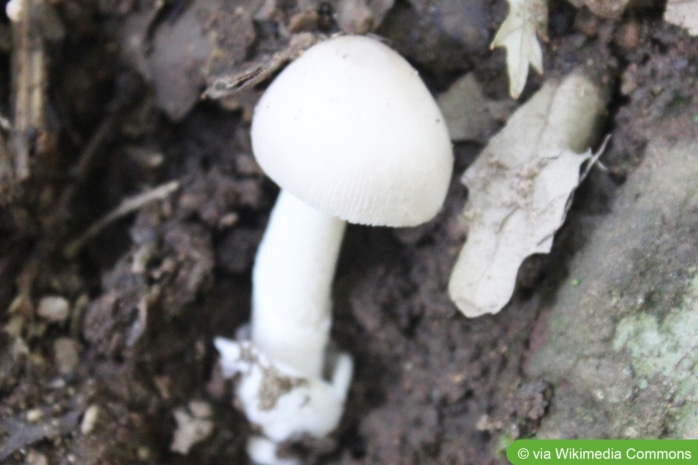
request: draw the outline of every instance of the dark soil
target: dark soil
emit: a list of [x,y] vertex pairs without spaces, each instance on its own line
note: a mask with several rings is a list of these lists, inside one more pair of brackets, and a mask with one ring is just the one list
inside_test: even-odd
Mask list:
[[[14,464],[215,464],[246,463],[245,442],[251,427],[232,402],[231,383],[222,379],[212,341],[216,335],[231,336],[250,316],[251,264],[278,189],[255,165],[249,141],[249,117],[268,80],[224,98],[198,99],[209,81],[273,61],[274,53],[286,51],[292,33],[328,34],[340,31],[336,22],[386,37],[419,71],[435,95],[466,72],[474,71],[491,99],[507,98],[504,51],[489,51],[489,42],[508,11],[505,1],[414,0],[384,3],[385,17],[362,22],[350,12],[335,17],[317,2],[276,1],[274,11],[252,17],[263,1],[207,2],[165,1],[161,8],[146,0],[58,1],[50,2],[65,32],[62,38],[46,41],[48,92],[46,136],[52,143],[33,155],[29,180],[4,187],[0,217],[0,413],[0,462]],[[590,230],[607,215],[616,189],[640,162],[645,143],[658,131],[669,137],[696,131],[698,43],[684,31],[663,22],[661,5],[632,6],[618,19],[605,19],[557,0],[550,4],[550,39],[545,45],[545,76],[531,75],[522,102],[546,79],[579,68],[613,88],[604,130],[613,136],[602,161],[606,170],[594,170],[578,191],[569,224],[559,234],[552,255],[531,257],[522,269],[518,289],[509,305],[498,315],[466,320],[449,300],[446,289],[451,269],[467,232],[458,217],[468,195],[458,178],[483,147],[475,142],[455,145],[456,169],[445,207],[434,221],[412,230],[349,227],[336,275],[333,339],[355,357],[355,373],[343,421],[333,438],[299,444],[308,464],[487,464],[506,463],[503,452],[508,440],[533,435],[555,391],[547,380],[526,378],[522,368],[534,326]],[[190,401],[203,401],[212,407],[212,432],[185,455],[171,451],[176,409],[191,409]],[[68,259],[65,247],[124,199],[177,180],[179,189],[108,225]],[[10,23],[0,20],[0,114],[10,115]],[[61,296],[69,305],[69,315],[50,319],[39,311],[49,296]],[[176,29],[177,21],[198,21],[203,32],[184,37]],[[199,4],[214,5],[209,10],[187,13]]]

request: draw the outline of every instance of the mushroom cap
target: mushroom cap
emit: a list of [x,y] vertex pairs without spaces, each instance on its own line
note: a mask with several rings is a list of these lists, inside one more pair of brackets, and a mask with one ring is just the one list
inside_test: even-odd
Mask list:
[[428,221],[436,215],[445,198],[453,167],[452,148],[445,121],[437,105],[416,71],[397,53],[378,41],[360,36],[343,36],[316,44],[283,70],[268,88],[255,109],[251,134],[254,154],[261,167],[279,186],[318,210],[352,223],[391,226],[412,226]]

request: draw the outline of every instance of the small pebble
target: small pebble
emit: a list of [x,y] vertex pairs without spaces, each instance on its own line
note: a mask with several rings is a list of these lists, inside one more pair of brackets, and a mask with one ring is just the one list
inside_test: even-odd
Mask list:
[[39,421],[43,416],[43,413],[41,409],[32,409],[26,412],[26,418],[29,423],[35,423]]
[[[212,410],[211,405],[203,401],[190,401],[189,406],[190,414],[185,408],[178,408],[173,411],[177,425],[170,448],[170,450],[181,454],[186,455],[193,446],[207,438],[213,431],[213,422],[206,417],[212,414]],[[205,415],[201,418],[199,415]]]
[[148,461],[150,461],[151,457],[151,450],[147,447],[143,446],[139,446],[137,450],[137,454],[138,460],[143,462]]
[[97,405],[92,404],[87,408],[85,412],[80,426],[80,430],[83,435],[88,435],[93,431],[99,415],[100,410]]
[[70,305],[67,299],[60,296],[46,296],[40,300],[37,313],[41,317],[52,322],[62,322],[66,320],[70,313]]
[[26,455],[26,459],[25,463],[28,465],[48,465],[48,461],[46,456],[30,448]]

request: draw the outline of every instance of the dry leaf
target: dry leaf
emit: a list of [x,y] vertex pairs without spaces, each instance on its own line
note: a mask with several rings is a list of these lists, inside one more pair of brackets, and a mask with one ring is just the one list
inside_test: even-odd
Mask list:
[[466,172],[462,180],[470,190],[464,216],[470,220],[468,240],[458,258],[448,286],[451,298],[465,315],[470,317],[499,312],[509,300],[514,290],[517,272],[524,259],[532,254],[549,252],[555,233],[564,221],[571,195],[580,180],[580,166],[593,155],[588,149],[598,120],[605,107],[601,89],[579,74],[573,74],[560,81],[548,82],[522,107],[512,116],[503,130],[493,138],[480,156]]
[[524,88],[528,74],[529,64],[541,73],[543,69],[542,56],[542,51],[537,38],[537,34],[547,41],[547,31],[548,13],[546,0],[507,0],[510,6],[508,16],[500,27],[491,45],[492,49],[500,46],[506,48],[507,54],[507,67],[510,83],[510,95],[514,98],[518,98]]
[[698,36],[698,1],[694,0],[669,0],[667,3],[664,18],[665,21],[676,25],[686,29],[691,36]]

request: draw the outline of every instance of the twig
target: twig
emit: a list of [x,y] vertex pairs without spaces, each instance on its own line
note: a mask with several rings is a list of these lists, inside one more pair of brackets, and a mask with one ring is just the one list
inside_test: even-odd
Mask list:
[[126,199],[117,207],[95,222],[82,234],[72,241],[64,248],[63,253],[65,257],[70,259],[75,257],[86,243],[101,232],[103,229],[115,221],[129,214],[138,210],[149,203],[158,200],[163,200],[180,187],[179,182],[173,181],[157,187],[149,191]]
[[316,36],[310,33],[300,33],[293,36],[287,47],[269,58],[266,62],[252,64],[237,72],[217,77],[212,82],[211,81],[201,97],[215,100],[229,98],[240,92],[253,87],[267,79],[275,72],[287,62],[295,58],[308,48],[317,42],[323,36]]
[[20,182],[26,179],[30,175],[29,164],[29,155],[33,142],[45,132],[45,116],[44,112],[47,84],[44,42],[35,12],[38,8],[36,0],[24,0],[21,4],[22,12],[17,21],[13,22],[12,27],[14,48],[12,68],[14,107],[14,129],[12,133],[12,144],[15,156],[14,165],[16,179]]

